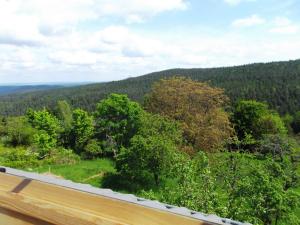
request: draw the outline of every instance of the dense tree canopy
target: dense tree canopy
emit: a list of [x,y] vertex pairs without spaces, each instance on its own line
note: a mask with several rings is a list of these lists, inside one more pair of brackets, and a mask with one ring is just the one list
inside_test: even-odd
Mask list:
[[96,130],[98,137],[105,141],[107,146],[111,146],[116,157],[116,152],[123,146],[128,146],[130,140],[134,135],[137,131],[140,125],[140,118],[143,111],[141,107],[138,103],[131,101],[126,95],[112,94],[107,98],[103,100],[97,104],[97,108],[95,114]]
[[296,133],[300,133],[300,111],[298,111],[294,116],[293,120],[291,126],[292,124],[293,131]]
[[164,79],[154,85],[151,92],[148,96],[146,102],[146,108],[149,112],[156,113],[174,120],[181,123],[185,139],[197,149],[211,151],[221,145],[226,139],[230,137],[232,130],[231,128],[228,114],[222,108],[228,100],[222,89],[210,87],[207,83],[196,82],[186,78],[180,77],[176,77],[169,79]]
[[299,100],[300,98],[300,90],[299,86],[300,80],[300,71],[299,73],[300,59],[294,61],[252,64],[225,68],[195,69],[174,69],[157,72],[138,77],[131,78],[123,80],[89,85],[36,92],[18,94],[14,95],[0,96],[0,115],[23,115],[28,107],[36,109],[41,109],[46,106],[48,108],[55,108],[58,100],[65,100],[69,102],[73,108],[81,108],[90,112],[94,111],[99,100],[106,98],[111,93],[127,94],[131,99],[139,102],[143,102],[143,96],[149,92],[153,83],[163,78],[167,78],[176,75],[185,76],[197,81],[208,82],[213,86],[223,88],[233,104],[242,99],[249,99],[266,102],[270,105],[271,108],[277,111],[281,114],[290,113],[291,115],[300,110]]
[[259,102],[252,100],[242,100],[237,103],[233,110],[232,121],[234,124],[238,136],[241,140],[246,139],[250,137],[254,137],[256,139],[261,139],[265,135],[271,134],[275,134],[286,135],[287,133],[287,129],[283,121],[277,113],[268,109],[268,105],[265,103]]
[[[140,104],[129,99],[126,95],[112,94],[104,99],[99,98],[93,115],[81,108],[72,111],[70,105],[64,100],[47,109],[37,110],[28,110],[26,116],[0,118],[0,165],[39,171],[43,169],[54,171],[67,172],[66,179],[73,172],[75,182],[86,182],[94,185],[135,194],[142,197],[151,198],[167,203],[190,208],[190,209],[259,225],[298,225],[300,220],[299,207],[300,198],[299,194],[300,180],[299,168],[300,150],[298,136],[292,133],[298,125],[298,114],[281,118],[279,114],[265,103],[252,100],[240,100],[232,108],[228,104],[228,99],[222,89],[213,87],[207,84],[180,77],[174,77],[170,79],[164,79],[154,85],[146,100],[147,113]],[[81,102],[84,106],[90,99],[85,96]],[[107,165],[100,163],[109,161],[110,169],[106,169]],[[90,174],[94,169],[96,174]],[[289,127],[289,134],[285,127]],[[81,177],[85,173],[87,177]]]
[[143,121],[139,130],[135,136],[131,140],[128,148],[122,148],[121,152],[117,159],[117,169],[124,175],[136,181],[136,182],[141,181],[145,182],[150,175],[158,186],[161,180],[161,178],[168,175],[173,165],[172,165],[174,158],[178,151],[178,147],[181,143],[181,132],[177,124],[157,115],[153,116],[150,114],[144,114],[142,121]]

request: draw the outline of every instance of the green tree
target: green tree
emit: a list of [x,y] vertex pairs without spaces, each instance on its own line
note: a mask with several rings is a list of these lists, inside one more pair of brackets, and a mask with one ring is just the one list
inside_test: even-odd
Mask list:
[[33,137],[36,132],[36,130],[32,128],[25,118],[23,117],[12,117],[8,119],[4,128],[5,128],[8,139],[7,139],[6,143],[15,147],[19,145],[28,146],[32,144],[33,142]]
[[[296,207],[300,199],[298,194],[290,190],[284,190],[284,186],[281,177],[281,168],[277,164],[273,165],[270,165],[274,171],[270,171],[258,170],[257,168],[250,170],[251,174],[241,180],[235,191],[235,195],[233,196],[236,200],[237,205],[236,208],[238,211],[236,215],[236,219],[247,221],[257,224],[267,225],[276,224],[281,220],[284,220],[288,222],[287,224],[296,225],[300,221],[296,219],[293,211]],[[275,172],[274,175],[269,174]]]
[[93,137],[94,133],[93,118],[89,116],[87,112],[81,109],[77,109],[73,111],[73,116],[70,133],[71,145],[76,151],[79,154],[83,152],[84,148],[90,139]]
[[128,148],[123,147],[117,158],[116,165],[119,172],[124,175],[136,181],[140,181],[146,178],[152,177],[157,187],[159,185],[162,179],[168,175],[174,158],[177,152],[177,145],[181,142],[180,135],[181,137],[181,132],[177,124],[158,116],[153,116],[147,113],[143,119],[144,122],[138,132],[131,140]]
[[251,100],[240,100],[236,105],[233,110],[232,120],[235,125],[235,127],[238,137],[242,140],[248,135],[250,135],[256,139],[259,139],[263,137],[263,135],[270,134],[283,134],[281,135],[287,134],[287,130],[283,122],[278,114],[268,109],[268,105],[264,103]]
[[177,175],[175,175],[177,183],[176,184],[176,188],[172,187],[173,188],[168,187],[164,188],[162,194],[162,201],[166,202],[180,206],[183,206],[196,211],[200,211],[205,213],[216,214],[220,215],[222,199],[221,200],[220,196],[217,191],[218,186],[216,180],[216,176],[212,172],[210,163],[208,158],[205,153],[200,151],[191,160],[183,155],[178,155],[174,162],[174,166],[173,172]]
[[110,146],[115,157],[117,155],[119,150],[122,146],[127,147],[129,144],[130,140],[136,133],[140,125],[140,118],[143,111],[141,107],[138,103],[132,101],[125,95],[116,94],[112,94],[108,97],[97,104],[97,108],[95,113],[96,129],[97,135],[100,140],[105,140],[106,146]]
[[57,140],[49,135],[46,131],[43,130],[34,135],[34,142],[36,146],[37,148],[38,146],[37,153],[39,154],[39,158],[43,159],[44,158],[50,155],[50,153],[51,149],[55,148],[57,143]]
[[253,154],[235,153],[222,154],[222,161],[219,161],[220,166],[215,166],[218,176],[222,177],[219,187],[227,194],[226,203],[227,212],[223,215],[237,220],[250,222],[256,225],[263,225],[280,224],[279,221],[285,221],[285,224],[298,224],[294,210],[298,204],[300,196],[293,192],[287,185],[287,178],[290,168],[287,169],[287,164],[274,161],[274,159],[268,159],[261,161],[256,159],[256,158]]
[[284,121],[285,126],[287,129],[289,134],[292,134],[293,133],[292,124],[293,120],[294,120],[293,116],[292,116],[289,114],[285,114],[282,118],[283,123]]
[[84,148],[83,157],[87,159],[92,159],[101,156],[103,154],[103,150],[101,145],[99,143],[97,139],[93,139],[89,140]]
[[55,107],[54,113],[61,123],[62,127],[64,127],[65,130],[69,130],[71,128],[72,122],[72,111],[71,107],[68,103],[67,101],[58,101],[57,104],[56,109]]
[[58,135],[58,134],[61,130],[61,128],[58,119],[47,111],[48,110],[44,109],[40,111],[35,111],[29,110],[27,113],[27,117],[29,122],[32,126],[38,130],[46,132],[50,137],[56,139]]
[[62,130],[58,119],[47,111],[48,110],[44,109],[40,111],[38,111],[28,110],[27,114],[27,118],[29,122],[34,128],[38,130],[37,134],[34,135],[34,142],[39,149],[38,150],[40,157],[44,157],[48,155],[51,148],[52,148],[56,147],[58,138],[60,133]]

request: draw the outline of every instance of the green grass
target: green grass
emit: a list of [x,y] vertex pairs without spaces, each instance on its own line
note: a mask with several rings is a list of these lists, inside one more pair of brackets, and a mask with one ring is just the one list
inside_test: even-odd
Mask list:
[[107,173],[115,173],[115,167],[113,161],[109,159],[97,159],[95,160],[91,160],[79,161],[78,163],[71,165],[51,165],[43,166],[36,168],[32,170],[33,172],[44,173],[50,173],[78,183],[86,183],[92,185],[96,187],[102,187],[102,182],[103,176]]

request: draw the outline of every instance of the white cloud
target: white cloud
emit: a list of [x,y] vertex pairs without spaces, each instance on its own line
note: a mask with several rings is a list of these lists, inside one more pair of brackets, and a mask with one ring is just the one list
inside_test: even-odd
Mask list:
[[292,21],[285,17],[277,17],[273,22],[273,26],[270,30],[271,33],[286,34],[294,34],[299,32],[300,28],[300,27],[292,22]]
[[[96,80],[100,81],[120,79],[127,75],[140,75],[148,72],[175,67],[196,67],[221,66],[241,64],[252,62],[288,59],[299,57],[300,41],[295,37],[287,36],[282,40],[270,37],[244,35],[240,30],[221,31],[219,35],[211,35],[186,28],[183,32],[168,31],[168,36],[161,31],[145,30],[147,24],[141,29],[129,24],[145,22],[157,14],[171,10],[184,10],[188,6],[185,0],[154,0],[150,1],[134,0],[47,0],[12,0],[8,1],[0,0],[0,82],[38,80],[45,81]],[[273,21],[266,21],[258,15],[253,15],[247,18],[239,19],[231,24],[235,27],[246,27],[263,24],[263,28],[268,27],[263,35],[268,35],[269,31],[278,33],[280,29],[291,33],[295,24],[285,18],[278,18]]]
[[91,21],[96,21],[103,18],[112,17],[131,23],[142,22],[157,14],[167,11],[174,10],[185,10],[187,6],[186,0],[150,0],[152,1],[144,0],[65,0],[25,0],[0,0],[0,43],[20,45],[39,45],[46,41],[46,37],[53,35],[59,35],[71,32],[75,29],[80,22]]
[[265,20],[259,16],[255,14],[249,17],[238,19],[232,22],[232,26],[237,27],[248,27],[264,24],[265,22]]

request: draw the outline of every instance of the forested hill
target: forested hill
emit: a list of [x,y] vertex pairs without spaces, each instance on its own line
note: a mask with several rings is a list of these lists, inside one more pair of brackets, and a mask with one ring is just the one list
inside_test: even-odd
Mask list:
[[17,93],[26,93],[35,91],[48,90],[57,88],[61,87],[65,87],[61,85],[6,85],[4,86],[0,86],[0,95],[14,94]]
[[89,111],[94,110],[95,103],[107,96],[110,93],[124,93],[134,100],[142,101],[144,94],[149,91],[153,82],[162,78],[177,75],[188,76],[195,80],[206,81],[210,82],[214,86],[223,87],[233,103],[239,99],[255,99],[259,101],[265,101],[269,103],[271,107],[277,110],[282,114],[287,112],[292,114],[300,109],[300,60],[291,61],[266,63],[261,63],[232,67],[201,69],[174,69],[162,71],[124,80],[105,83],[93,84],[67,88],[61,88],[53,90],[41,91],[22,94],[17,94],[4,96],[0,96],[0,114],[5,115],[20,115],[24,113],[28,107],[36,108],[49,107],[53,107],[58,100],[66,100],[75,107],[80,107]]

